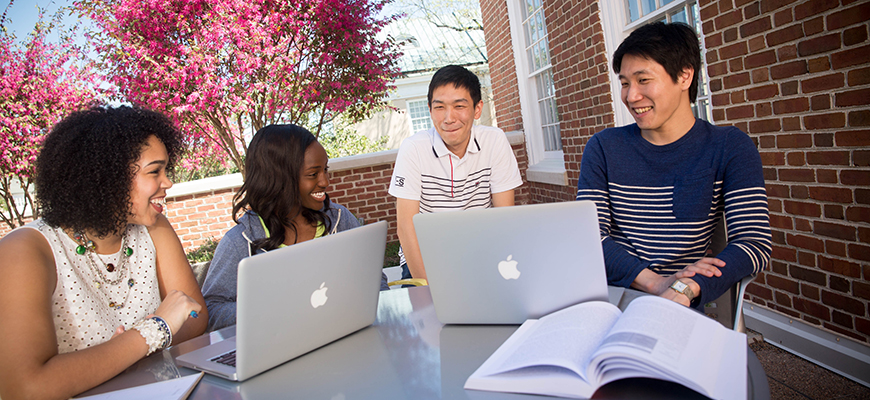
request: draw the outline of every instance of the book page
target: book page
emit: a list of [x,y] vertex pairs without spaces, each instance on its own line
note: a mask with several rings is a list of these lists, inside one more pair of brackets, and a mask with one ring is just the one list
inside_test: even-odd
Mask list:
[[609,329],[619,317],[620,311],[614,305],[604,302],[586,302],[562,310],[542,318],[525,332],[520,342],[512,349],[506,349],[506,354],[493,366],[489,373],[496,374],[533,366],[556,366],[568,369],[585,378],[585,368],[589,359],[601,342]]
[[200,373],[169,380],[105,393],[96,395],[78,398],[76,399],[99,400],[129,400],[172,399],[183,400],[187,398],[204,374]]
[[[747,347],[745,335],[727,329],[715,321],[693,310],[668,300],[653,296],[644,296],[634,300],[615,324],[594,355],[588,369],[589,379],[602,384],[629,376],[665,379],[682,384],[709,397],[718,398],[742,398],[746,396],[746,357]],[[723,382],[730,382],[730,390],[724,390]]]

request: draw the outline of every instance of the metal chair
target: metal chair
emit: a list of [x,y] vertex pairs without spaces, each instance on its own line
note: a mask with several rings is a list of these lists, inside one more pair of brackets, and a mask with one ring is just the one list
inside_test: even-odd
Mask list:
[[196,281],[201,289],[209,269],[211,261],[206,261],[208,262],[192,263],[191,267],[194,274]]
[[[714,301],[708,304],[705,308],[705,312],[709,315],[715,314],[715,319],[725,326],[741,333],[745,332],[745,326],[743,312],[743,308],[744,296],[746,288],[749,284],[757,276],[754,274],[745,277],[731,288]],[[724,216],[718,223],[713,235],[710,248],[714,255],[718,254],[724,249],[727,244],[727,229],[724,223]]]

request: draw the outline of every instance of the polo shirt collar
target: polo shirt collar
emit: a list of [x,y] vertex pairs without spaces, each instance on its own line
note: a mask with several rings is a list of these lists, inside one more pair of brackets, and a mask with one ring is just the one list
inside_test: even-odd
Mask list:
[[[446,146],[436,129],[433,127],[432,129],[434,137],[432,149],[436,156],[436,157],[440,158],[444,156],[453,154]],[[476,139],[474,126],[472,128],[468,146],[466,150],[466,154],[473,153],[477,153],[481,151],[481,147],[478,140]]]

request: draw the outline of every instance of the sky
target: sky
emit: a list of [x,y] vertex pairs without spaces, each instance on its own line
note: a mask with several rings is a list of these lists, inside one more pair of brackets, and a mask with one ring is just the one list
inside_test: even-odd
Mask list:
[[[23,41],[32,30],[38,19],[38,11],[37,6],[46,10],[45,17],[49,18],[61,7],[67,5],[72,5],[73,0],[17,0],[12,3],[7,12],[7,21],[3,23],[9,31],[15,34],[19,41]],[[11,0],[0,0],[0,13],[8,8]],[[78,19],[74,16],[72,17],[65,17],[64,23],[69,26],[73,25]]]

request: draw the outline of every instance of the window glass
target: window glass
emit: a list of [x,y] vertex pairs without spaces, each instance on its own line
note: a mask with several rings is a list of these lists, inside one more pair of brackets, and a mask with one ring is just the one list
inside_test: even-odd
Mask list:
[[407,103],[412,126],[412,133],[431,128],[432,124],[428,106],[428,100],[420,100],[418,101],[410,101]]
[[529,79],[533,82],[537,98],[538,108],[545,153],[546,151],[561,151],[561,144],[558,113],[555,101],[555,93],[544,12],[541,0],[525,0],[523,10],[523,31],[526,39],[525,48],[530,71]]

